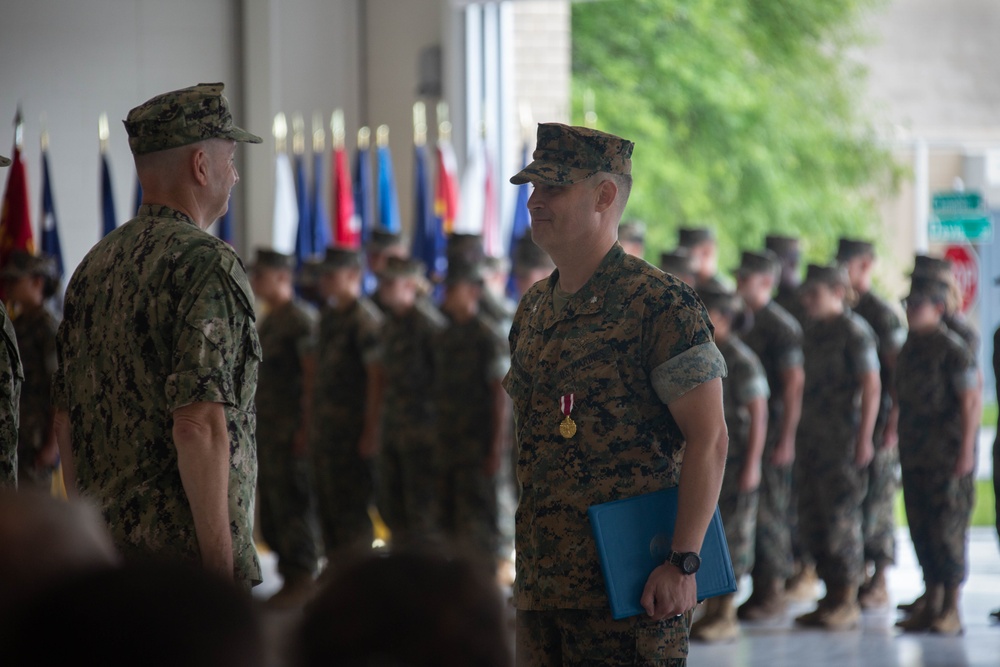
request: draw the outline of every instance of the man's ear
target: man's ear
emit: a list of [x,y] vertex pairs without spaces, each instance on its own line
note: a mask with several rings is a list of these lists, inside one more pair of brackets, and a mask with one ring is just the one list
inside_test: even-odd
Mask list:
[[193,176],[198,184],[204,186],[209,183],[209,158],[204,148],[200,146],[193,150],[189,158],[189,163],[191,166]]
[[618,188],[612,179],[605,179],[600,184],[597,189],[595,207],[596,212],[602,213],[609,209],[613,204],[617,196]]

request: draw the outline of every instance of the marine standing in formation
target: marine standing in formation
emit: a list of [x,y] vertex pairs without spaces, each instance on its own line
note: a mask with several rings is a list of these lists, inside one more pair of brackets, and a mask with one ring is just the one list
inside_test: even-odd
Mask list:
[[295,296],[294,281],[295,257],[264,248],[258,250],[251,271],[251,284],[255,294],[267,309],[259,321],[258,330],[263,356],[259,369],[259,384],[256,396],[259,473],[257,498],[261,536],[277,557],[277,569],[283,580],[283,587],[267,603],[276,608],[295,606],[311,594],[318,559],[315,529],[315,503],[306,440],[311,420],[311,401],[314,372],[312,360],[316,339],[317,314],[313,308]]
[[58,322],[44,305],[58,287],[57,269],[53,258],[18,250],[11,253],[0,275],[4,283],[7,307],[15,313],[13,326],[18,344],[24,378],[21,386],[18,433],[18,482],[21,487],[30,486],[45,492],[51,492],[54,472],[58,462],[58,448],[53,427],[53,411],[51,401],[51,383],[56,370],[56,335]]
[[[686,664],[691,613],[696,604],[695,561],[718,498],[727,448],[721,381],[726,369],[705,308],[691,288],[625,252],[615,239],[631,185],[632,142],[591,129],[547,123],[540,125],[532,163],[510,180],[514,183],[533,182],[534,188],[528,202],[533,240],[550,255],[558,268],[548,280],[534,284],[520,301],[510,334],[511,366],[503,385],[513,400],[521,498],[516,517],[517,553],[514,604],[517,609],[517,660],[520,665],[585,664]],[[647,615],[612,620],[586,512],[590,505],[679,485],[679,506],[669,559],[650,574],[640,601]]]
[[[23,376],[16,338],[12,323],[5,308],[0,308],[0,359],[0,488],[17,488],[18,466],[18,445],[19,401]],[[8,167],[11,163],[10,159],[0,155],[0,167]]]
[[228,209],[230,190],[239,180],[233,161],[237,142],[261,143],[262,139],[235,126],[221,84],[202,84],[156,96],[129,112],[125,124],[144,196],[136,217],[106,236],[85,256],[68,285],[58,340],[59,367],[53,385],[56,425],[67,491],[91,498],[103,513],[118,549],[126,558],[150,554],[200,560],[206,568],[248,589],[262,579],[252,533],[257,468],[254,401],[261,350],[256,328],[253,295],[241,260],[229,245],[204,231]]
[[846,274],[840,267],[810,265],[802,287],[803,302],[809,322],[804,333],[805,382],[802,415],[797,436],[797,453],[794,472],[798,491],[798,521],[803,544],[815,561],[818,575],[826,583],[826,594],[815,611],[796,617],[796,623],[830,629],[854,628],[860,620],[859,589],[864,580],[864,546],[861,508],[866,486],[866,472],[873,455],[872,437],[880,398],[879,367],[874,333],[864,320],[846,306],[850,289]]

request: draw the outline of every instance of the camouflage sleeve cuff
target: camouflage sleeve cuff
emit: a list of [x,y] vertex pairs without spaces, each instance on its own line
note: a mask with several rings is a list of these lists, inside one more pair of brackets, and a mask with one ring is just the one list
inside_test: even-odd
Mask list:
[[235,406],[239,406],[231,379],[222,369],[208,368],[201,368],[168,375],[166,386],[167,409],[171,411],[183,406],[199,402],[212,402]]
[[769,398],[770,392],[766,377],[758,375],[752,378],[741,387],[737,397],[740,404],[744,405],[757,398]]
[[727,367],[720,351],[714,342],[707,342],[690,348],[661,364],[652,371],[650,378],[654,389],[662,402],[668,404],[700,385],[712,379],[726,377]]
[[778,359],[778,369],[782,371],[789,369],[803,366],[804,362],[804,355],[801,347],[795,347],[787,349]]

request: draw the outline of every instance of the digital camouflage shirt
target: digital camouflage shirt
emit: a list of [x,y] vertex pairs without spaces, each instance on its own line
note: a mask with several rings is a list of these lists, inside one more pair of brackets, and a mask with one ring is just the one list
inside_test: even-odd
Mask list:
[[[694,291],[673,277],[628,254],[616,243],[585,286],[573,295],[558,313],[552,307],[558,272],[529,289],[520,302],[510,334],[511,366],[503,384],[513,401],[516,442],[519,448],[517,475],[523,490],[516,515],[516,573],[514,601],[518,609],[605,609],[608,603],[586,509],[592,505],[678,485],[685,438],[666,405],[705,382],[725,375],[726,369],[706,310]],[[578,427],[568,439],[559,432],[565,409]]]
[[56,335],[58,324],[55,319],[43,306],[32,311],[21,313],[14,322],[14,328],[18,343],[24,375],[24,381],[21,388],[19,438],[19,457],[26,457],[21,460],[21,465],[32,465],[35,456],[42,447],[49,432],[52,417],[51,396],[52,378],[56,370]]
[[2,320],[2,340],[0,340],[0,488],[17,488],[19,400],[23,376],[19,353],[14,329],[5,307],[0,304],[0,320]]
[[750,427],[750,413],[747,405],[752,401],[759,398],[768,399],[769,389],[765,373],[759,360],[752,350],[735,336],[717,344],[727,365],[728,375],[723,381],[723,404],[729,439],[728,459],[730,463],[737,461],[742,462],[746,456]]
[[802,413],[796,442],[805,456],[818,455],[839,460],[854,455],[853,443],[861,420],[859,375],[879,369],[875,336],[869,325],[859,316],[849,310],[829,321],[813,321],[807,326],[804,338],[805,372]]
[[262,444],[266,435],[271,441],[266,444],[272,448],[288,443],[302,422],[303,380],[303,358],[312,352],[315,345],[317,316],[315,309],[299,299],[294,299],[262,317],[258,331],[264,358],[259,367],[259,376],[255,402],[258,422],[257,441]]
[[770,390],[768,432],[776,435],[780,430],[782,417],[784,413],[784,386],[783,373],[790,368],[803,366],[802,328],[794,317],[775,301],[771,301],[753,314],[753,324],[751,330],[743,337],[743,341],[757,356],[765,371],[768,385]]
[[[476,317],[467,322],[459,323],[449,320],[448,325],[435,337],[433,345],[435,360],[435,388],[439,438],[445,462],[476,463],[484,460],[488,451],[493,424],[491,382],[501,381],[509,367],[509,356],[506,342],[498,337],[491,323],[483,317]],[[456,446],[470,444],[479,445],[471,451]]]
[[906,331],[899,317],[886,301],[869,291],[862,295],[853,310],[869,324],[876,336],[880,366],[881,390],[880,407],[876,423],[876,433],[880,433],[886,424],[892,404],[891,392],[893,388],[892,366],[888,361],[898,353],[906,339]]
[[958,458],[962,441],[961,396],[964,391],[978,388],[977,366],[970,350],[957,334],[942,326],[932,332],[924,334],[910,333],[899,355],[897,364],[896,387],[900,407],[899,424],[899,439],[900,461],[903,467],[936,470],[952,470]]
[[316,372],[313,408],[313,439],[331,438],[331,430],[344,430],[348,424],[353,425],[350,433],[360,433],[365,415],[368,377],[367,366],[380,361],[382,353],[381,330],[385,317],[368,297],[362,297],[343,312],[327,305],[321,310],[316,351]]
[[230,446],[229,507],[236,580],[259,583],[261,574],[252,535],[257,464],[254,401],[261,350],[254,322],[253,298],[242,263],[230,246],[198,228],[190,218],[175,210],[160,205],[142,205],[137,217],[103,238],[84,258],[68,285],[58,339],[59,368],[54,382],[53,401],[56,407],[69,410],[77,482],[82,493],[95,501],[105,517],[117,546],[125,555],[149,552],[201,560],[193,518],[181,480],[172,433],[172,411],[194,402],[216,402],[224,405]]

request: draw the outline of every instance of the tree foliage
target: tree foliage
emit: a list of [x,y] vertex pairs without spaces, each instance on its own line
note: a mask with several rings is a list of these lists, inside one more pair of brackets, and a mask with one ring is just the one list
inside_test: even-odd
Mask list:
[[900,173],[887,150],[878,144],[870,121],[862,115],[860,102],[865,71],[845,55],[862,37],[857,21],[879,0],[600,0],[572,5],[574,122],[582,122],[584,93],[592,92],[598,128],[636,141],[632,169],[635,183],[626,216],[646,222],[649,260],[675,244],[678,226],[709,226],[720,238],[721,268],[733,267],[741,248],[760,248],[767,233],[801,233],[808,256],[827,261],[838,236],[844,233],[877,240],[880,228],[875,199],[895,187]]

